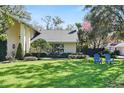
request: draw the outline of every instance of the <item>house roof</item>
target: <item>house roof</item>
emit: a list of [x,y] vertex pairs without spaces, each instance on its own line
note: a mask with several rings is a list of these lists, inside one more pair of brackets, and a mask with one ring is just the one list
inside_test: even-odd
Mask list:
[[78,42],[78,38],[77,31],[76,30],[72,31],[68,32],[70,31],[64,30],[66,31],[60,30],[49,30],[45,31],[41,31],[41,34],[37,36],[37,37],[32,40],[32,42],[36,40],[41,38],[42,39],[46,40],[48,42]]
[[114,47],[124,47],[124,42],[118,44]]

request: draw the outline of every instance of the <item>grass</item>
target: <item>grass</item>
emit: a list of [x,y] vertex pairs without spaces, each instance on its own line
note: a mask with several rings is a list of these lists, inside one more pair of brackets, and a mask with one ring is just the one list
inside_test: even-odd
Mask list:
[[65,59],[67,60],[44,60],[29,62],[19,62],[7,64],[0,64],[0,87],[2,88],[6,87],[7,88],[11,87],[14,88],[18,87],[19,88],[44,88],[48,87],[61,88],[82,88],[80,87],[87,88],[94,88],[113,87],[124,87],[124,64],[123,62],[119,62],[119,60],[116,61],[116,64],[93,64],[93,61],[89,62],[91,63],[86,63],[85,60],[69,60]]

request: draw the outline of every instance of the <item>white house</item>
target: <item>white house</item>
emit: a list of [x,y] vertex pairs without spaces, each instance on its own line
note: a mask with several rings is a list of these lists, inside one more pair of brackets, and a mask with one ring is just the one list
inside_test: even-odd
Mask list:
[[122,42],[118,44],[114,47],[118,50],[119,50],[121,56],[122,54],[124,57],[124,42]]
[[14,21],[14,25],[10,26],[6,33],[7,35],[7,57],[9,57],[13,55],[14,54],[16,54],[17,48],[19,43],[23,44],[22,45],[22,49],[23,47],[24,54],[29,52],[30,47],[30,43],[31,39],[32,39],[38,35],[39,33],[38,31],[29,24],[17,18],[10,15],[13,19]]
[[30,42],[32,42],[38,39],[40,39],[40,38],[45,40],[51,44],[52,44],[53,48],[52,46],[53,49],[53,52],[66,53],[76,53],[76,45],[78,41],[78,37],[77,32],[76,30],[72,31],[62,30],[47,30],[45,31],[41,31],[41,34],[39,35]]

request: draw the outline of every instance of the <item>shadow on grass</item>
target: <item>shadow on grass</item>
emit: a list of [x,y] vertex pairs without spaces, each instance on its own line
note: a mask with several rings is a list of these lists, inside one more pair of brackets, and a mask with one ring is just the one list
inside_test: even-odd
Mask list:
[[91,63],[85,63],[84,60],[74,61],[68,60],[70,61],[65,61],[61,62],[59,61],[51,63],[38,64],[36,63],[32,64],[16,65],[0,68],[0,87],[19,87],[38,88],[48,87],[65,88],[79,88],[84,87],[88,88],[95,87],[124,87],[122,83],[122,86],[121,86],[115,82],[116,78],[117,78],[121,75],[124,74],[124,63],[112,65],[102,64],[95,64],[95,65]]

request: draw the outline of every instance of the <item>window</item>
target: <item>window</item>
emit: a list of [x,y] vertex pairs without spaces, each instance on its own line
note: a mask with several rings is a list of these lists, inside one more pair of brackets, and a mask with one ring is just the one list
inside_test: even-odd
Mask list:
[[64,44],[60,43],[53,43],[51,44],[52,48],[52,53],[56,54],[60,54],[64,53]]

